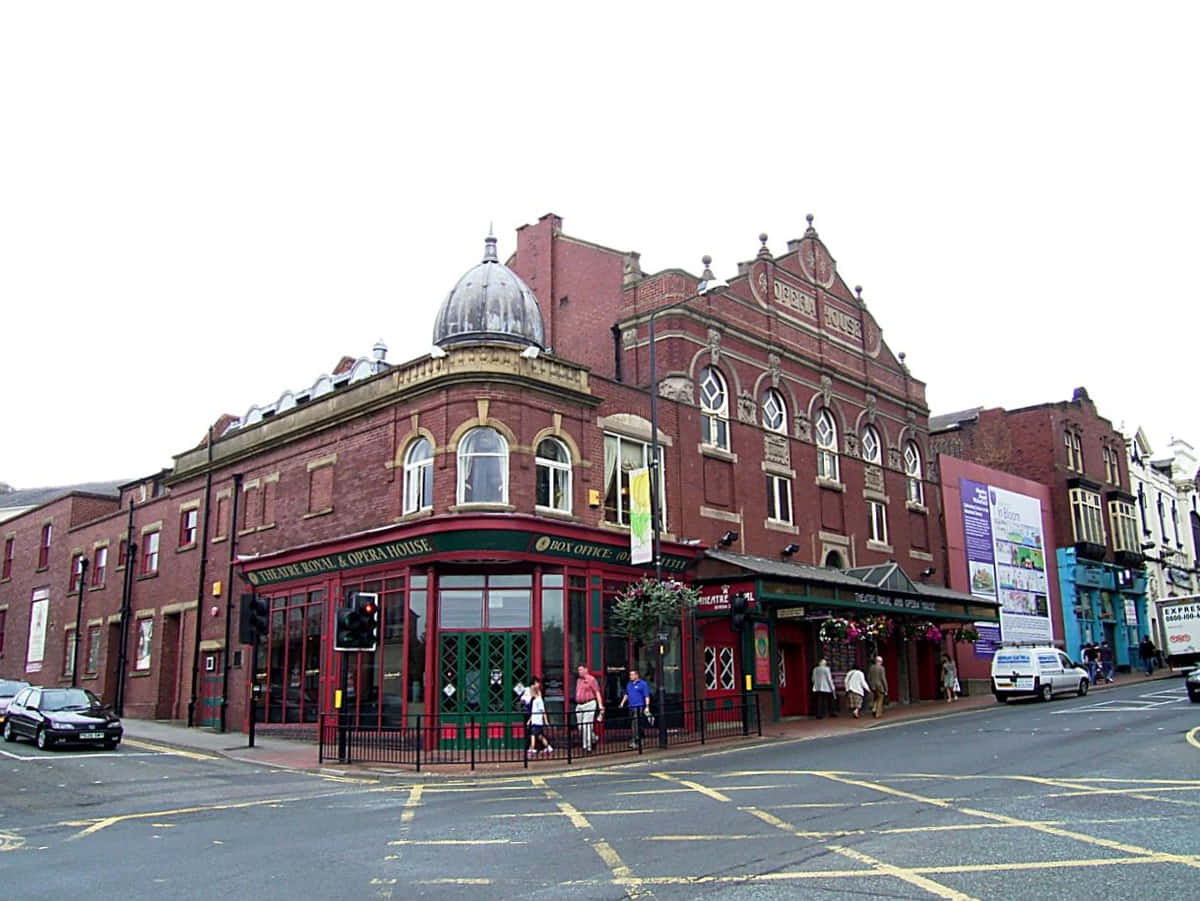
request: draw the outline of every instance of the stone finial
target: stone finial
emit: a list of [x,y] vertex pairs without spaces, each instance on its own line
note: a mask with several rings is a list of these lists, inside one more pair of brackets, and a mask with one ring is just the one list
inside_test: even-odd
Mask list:
[[757,253],[758,258],[771,258],[771,254],[767,245],[768,236],[766,232],[761,232],[758,237],[761,245]]
[[807,227],[805,233],[805,237],[817,237],[817,233],[813,225],[814,218],[813,214],[810,213],[806,215]]

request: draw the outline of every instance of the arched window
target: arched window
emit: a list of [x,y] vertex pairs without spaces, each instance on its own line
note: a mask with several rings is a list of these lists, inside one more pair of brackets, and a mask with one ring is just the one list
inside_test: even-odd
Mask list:
[[839,551],[831,550],[826,554],[823,566],[836,569],[845,569],[845,564],[844,559]]
[[458,448],[458,476],[457,499],[459,504],[478,503],[508,503],[508,448],[506,440],[500,433],[490,427],[481,427],[472,430],[463,437]]
[[817,416],[816,425],[817,455],[817,476],[835,482],[839,481],[839,475],[837,431],[833,416],[828,409],[822,409]]
[[553,438],[545,438],[537,445],[536,460],[536,504],[541,507],[567,512],[572,510],[571,461],[569,452],[562,442]]
[[404,491],[403,513],[407,514],[432,508],[433,468],[432,446],[426,438],[422,437],[412,442],[405,456],[403,479]]
[[882,443],[878,432],[873,426],[867,425],[864,430],[861,445],[863,461],[870,464],[880,465],[882,458]]
[[724,377],[715,367],[705,367],[700,374],[700,401],[702,421],[702,443],[723,450],[729,450],[728,409],[728,394]]
[[768,388],[763,394],[761,404],[762,426],[769,431],[781,434],[787,434],[787,411],[785,402],[780,392],[773,388]]
[[906,492],[907,500],[915,504],[924,505],[923,487],[920,452],[915,442],[910,441],[905,444],[904,459],[906,478]]

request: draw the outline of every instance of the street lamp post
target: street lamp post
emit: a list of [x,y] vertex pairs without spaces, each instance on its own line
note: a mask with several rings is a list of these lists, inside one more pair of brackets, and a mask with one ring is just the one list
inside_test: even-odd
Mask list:
[[78,687],[78,662],[83,603],[87,571],[89,566],[89,560],[85,557],[81,556],[79,561],[77,605],[74,636],[74,644],[72,654],[72,687]]

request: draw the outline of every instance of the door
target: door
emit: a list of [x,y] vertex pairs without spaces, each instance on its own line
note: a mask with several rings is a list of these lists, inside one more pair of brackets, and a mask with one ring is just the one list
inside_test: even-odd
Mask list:
[[203,653],[199,718],[200,725],[216,728],[220,725],[220,710],[222,699],[223,654],[219,651],[208,651]]
[[780,716],[800,716],[808,712],[804,656],[802,646],[795,643],[787,642],[777,645],[776,674],[780,700]]
[[475,742],[488,748],[521,747],[525,741],[525,725],[516,686],[531,673],[530,632],[459,633],[445,632],[439,636],[439,746],[461,748]]

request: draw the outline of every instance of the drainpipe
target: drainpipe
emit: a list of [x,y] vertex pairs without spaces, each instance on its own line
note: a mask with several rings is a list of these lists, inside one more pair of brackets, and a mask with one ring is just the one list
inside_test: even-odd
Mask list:
[[131,612],[137,546],[134,540],[134,503],[131,497],[129,508],[126,538],[126,553],[121,612],[120,614],[117,682],[115,696],[114,712],[119,716],[124,716],[123,708],[126,677],[126,672],[128,667],[127,644],[128,623]]
[[230,542],[227,580],[224,589],[226,598],[225,611],[223,665],[219,731],[223,733],[227,731],[227,720],[229,681],[231,630],[231,621],[233,613],[233,589],[234,571],[237,559],[238,529],[238,511],[243,477],[242,473],[235,473],[233,478],[232,519],[230,530]]
[[197,592],[197,602],[193,650],[191,695],[188,704],[187,727],[195,726],[195,715],[199,689],[200,656],[202,612],[205,595],[209,538],[213,451],[213,430],[211,426],[208,431],[207,469],[203,507],[204,511],[201,533],[201,546]]

